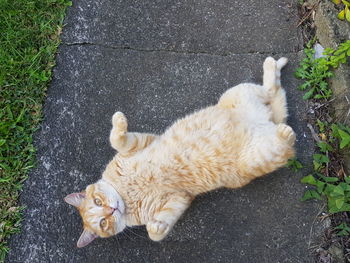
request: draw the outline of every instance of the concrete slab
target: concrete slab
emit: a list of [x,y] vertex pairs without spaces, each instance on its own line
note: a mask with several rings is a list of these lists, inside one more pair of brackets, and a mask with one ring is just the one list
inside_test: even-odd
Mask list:
[[258,52],[267,53],[296,52],[302,48],[302,42],[296,27],[298,19],[296,9],[297,1],[283,0],[276,1],[264,0],[257,1],[253,0],[227,0],[213,1],[199,0],[191,1],[185,0],[175,1],[167,0],[145,1],[101,0],[76,0],[68,13],[63,40],[67,43],[101,43],[112,46],[146,50],[170,50],[180,52],[225,54],[250,53]]
[[[63,202],[63,198],[66,194],[83,189],[88,184],[96,181],[114,152],[108,144],[108,135],[111,127],[110,119],[114,111],[121,110],[128,116],[131,130],[160,133],[177,118],[215,102],[226,89],[239,83],[248,81],[261,82],[262,65],[265,55],[252,54],[225,56],[179,54],[171,52],[144,52],[114,49],[88,45],[76,46],[62,45],[60,49],[52,83],[45,106],[45,119],[36,139],[38,150],[38,168],[34,170],[26,182],[21,202],[26,205],[22,233],[13,237],[7,262],[224,262],[309,262],[308,246],[311,226],[316,215],[315,205],[299,202],[305,187],[299,183],[300,175],[284,168],[239,190],[221,190],[199,197],[180,221],[167,239],[160,243],[150,242],[143,227],[130,230],[114,238],[97,240],[83,250],[75,247],[82,228],[82,223],[77,211]],[[310,161],[313,145],[305,125],[305,106],[298,92],[293,74],[299,54],[286,54],[292,60],[283,73],[283,83],[287,90],[290,109],[290,123],[298,133],[298,157],[305,163]]]
[[297,84],[292,74],[301,56],[301,39],[296,28],[296,7],[289,0],[271,1],[236,0],[204,1],[166,1],[76,0],[68,13],[63,38],[64,44],[60,47],[53,79],[44,108],[45,117],[40,130],[36,135],[36,145],[38,149],[38,167],[31,172],[21,196],[21,203],[28,207],[24,212],[22,232],[11,239],[11,249],[7,259],[7,263],[26,262],[245,262],[311,262],[308,248],[313,238],[313,223],[318,211],[314,203],[301,203],[300,199],[305,187],[299,183],[302,173],[306,175],[307,169],[297,174],[284,168],[237,190],[220,190],[198,197],[167,239],[160,243],[150,242],[143,227],[128,230],[114,238],[96,240],[86,248],[78,249],[76,243],[82,229],[81,219],[76,211],[62,201],[66,194],[83,189],[86,185],[99,179],[105,166],[115,153],[108,143],[111,115],[118,110],[123,111],[128,117],[130,130],[160,133],[176,119],[197,109],[213,104],[226,89],[242,82],[262,82],[262,62],[267,55],[286,56],[292,61],[284,71],[282,82],[287,90],[290,112],[289,123],[298,133],[297,150],[302,163],[311,163],[313,143],[306,126],[306,106],[296,88]]

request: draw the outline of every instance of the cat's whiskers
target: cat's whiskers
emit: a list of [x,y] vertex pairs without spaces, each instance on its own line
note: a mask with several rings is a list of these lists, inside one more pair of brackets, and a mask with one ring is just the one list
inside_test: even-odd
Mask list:
[[119,253],[120,249],[125,257],[126,255],[124,251],[124,249],[122,249],[122,248],[119,241],[119,236],[117,235],[116,234],[115,239],[118,245],[117,248],[118,246],[118,253]]
[[131,230],[132,229],[128,227],[124,229],[127,230],[128,230],[135,235],[144,239],[148,240],[149,239],[136,233]]
[[128,229],[126,228],[125,227],[124,231],[123,231],[119,233],[118,234],[118,235],[123,234],[129,238],[129,239],[134,240],[134,238],[132,236],[128,235],[126,230]]

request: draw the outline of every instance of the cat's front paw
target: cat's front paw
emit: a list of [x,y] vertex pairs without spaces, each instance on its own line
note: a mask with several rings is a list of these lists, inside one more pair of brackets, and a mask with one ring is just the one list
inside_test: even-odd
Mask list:
[[148,222],[146,226],[149,236],[153,241],[159,241],[165,238],[165,237],[168,233],[170,229],[169,225],[166,223],[162,221],[153,220],[149,222]]
[[125,116],[122,112],[117,112],[113,114],[112,120],[113,128],[119,133],[123,133],[127,132],[127,127],[128,125],[127,120]]

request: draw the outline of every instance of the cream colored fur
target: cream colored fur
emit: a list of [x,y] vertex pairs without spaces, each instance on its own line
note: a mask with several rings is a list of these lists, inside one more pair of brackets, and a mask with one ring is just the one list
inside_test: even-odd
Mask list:
[[[196,195],[222,187],[236,188],[241,187],[258,177],[271,172],[285,165],[288,159],[294,156],[295,135],[291,127],[285,124],[287,116],[287,109],[285,93],[280,83],[280,70],[287,62],[287,58],[281,58],[277,61],[268,56],[264,63],[263,86],[249,83],[241,84],[230,89],[223,94],[216,105],[205,108],[177,121],[161,135],[131,133],[127,131],[127,119],[121,111],[114,114],[112,120],[113,128],[110,135],[111,146],[119,152],[108,165],[101,180],[94,185],[110,184],[115,191],[116,196],[112,193],[107,194],[100,190],[91,191],[78,202],[73,204],[78,208],[83,218],[86,238],[87,243],[82,241],[79,246],[88,244],[96,235],[109,236],[120,232],[125,226],[146,225],[149,236],[152,240],[158,241],[163,239],[190,204]],[[89,200],[98,194],[106,199],[101,207],[105,214],[101,212],[96,219],[106,218],[108,226],[105,230],[98,226],[92,226],[95,219],[91,211],[94,207]],[[118,203],[110,204],[107,200],[111,195]],[[67,202],[72,204],[68,197]]]

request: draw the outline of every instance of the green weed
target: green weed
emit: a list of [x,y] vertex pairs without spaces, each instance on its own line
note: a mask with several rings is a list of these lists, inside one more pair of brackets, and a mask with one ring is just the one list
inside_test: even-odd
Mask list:
[[328,84],[328,79],[334,76],[334,74],[331,70],[338,67],[341,63],[346,63],[348,55],[350,57],[350,40],[340,44],[337,50],[334,50],[329,48],[325,49],[324,56],[319,58],[314,58],[315,50],[312,48],[314,41],[309,42],[304,50],[306,56],[301,62],[295,73],[295,76],[300,79],[305,80],[298,88],[303,91],[307,91],[302,98],[306,100],[313,98],[314,99],[323,99],[327,100],[332,96],[332,92]]
[[[317,119],[316,124],[318,128],[319,134],[315,136],[318,148],[318,153],[313,154],[313,172],[301,179],[302,183],[308,184],[312,187],[306,191],[302,197],[302,201],[313,199],[321,200],[326,198],[327,202],[328,212],[332,214],[343,212],[350,212],[350,177],[346,177],[343,167],[343,160],[342,155],[350,153],[350,127],[340,124],[336,124],[329,121],[328,122]],[[350,39],[338,46],[337,50],[329,49],[325,49],[324,56],[319,58],[314,58],[315,51],[312,47],[314,41],[308,43],[304,51],[306,57],[301,61],[300,66],[295,73],[296,77],[305,80],[298,88],[307,92],[302,96],[305,100],[309,99],[322,100],[327,102],[332,96],[332,92],[328,84],[328,79],[334,76],[333,69],[337,68],[341,64],[346,63],[347,59],[350,55]],[[340,230],[337,234],[340,236],[345,236],[350,234],[350,229],[345,222],[334,228]],[[330,116],[322,112],[321,116],[325,115]],[[322,139],[317,138],[318,136]]]
[[329,213],[334,213],[341,212],[350,211],[350,177],[345,177],[345,182],[339,182],[339,179],[335,177],[327,177],[319,173],[314,173],[313,175],[311,174],[302,178],[301,182],[307,184],[315,186],[316,188],[311,190],[307,190],[302,198],[302,201],[313,199],[317,199],[322,200],[321,195],[327,196],[328,208]]
[[336,68],[341,64],[347,63],[346,62],[348,57],[350,57],[350,40],[347,40],[339,45],[337,49],[338,50],[328,49],[327,48],[326,53],[330,58],[329,64],[334,68]]
[[[327,137],[330,143],[325,141],[321,141],[317,144],[321,153],[313,154],[313,162],[314,172],[311,174],[302,178],[300,182],[314,186],[316,188],[309,190],[307,190],[302,198],[303,201],[311,199],[321,199],[324,195],[327,199],[329,213],[345,212],[350,211],[350,177],[345,176],[343,181],[336,177],[329,177],[324,174],[328,170],[326,166],[331,162],[328,156],[330,152],[338,151],[342,149],[350,152],[350,127],[339,124],[332,124],[329,129],[323,122],[317,121],[318,125],[323,132],[327,132],[327,129],[330,130]],[[337,146],[336,150],[331,144]]]
[[340,143],[339,147],[342,149],[346,147],[350,147],[350,127],[340,124],[332,124],[331,126],[332,132],[332,136],[335,138],[339,139]]
[[327,79],[333,76],[333,74],[330,70],[329,61],[329,57],[314,58],[315,51],[312,47],[313,42],[309,42],[304,50],[306,57],[303,59],[295,73],[296,77],[304,80],[304,83],[299,86],[299,90],[307,91],[303,97],[306,100],[311,98],[318,99],[326,99],[331,98],[332,92],[328,84]]
[[334,229],[339,230],[341,231],[337,232],[337,235],[340,236],[349,236],[350,234],[350,227],[345,223],[343,223],[341,224],[334,228]]
[[289,162],[286,165],[286,167],[291,169],[295,172],[296,172],[303,168],[302,162],[301,164],[296,158],[293,158],[287,161]]

